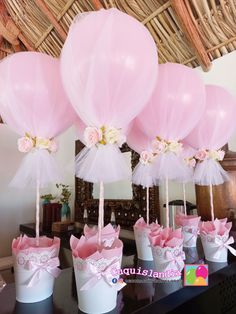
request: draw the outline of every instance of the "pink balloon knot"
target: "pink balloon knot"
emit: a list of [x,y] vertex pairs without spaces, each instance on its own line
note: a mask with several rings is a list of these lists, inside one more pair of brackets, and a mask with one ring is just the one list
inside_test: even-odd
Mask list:
[[58,149],[58,145],[54,138],[50,139],[46,139],[41,137],[32,137],[30,134],[26,133],[25,136],[20,138],[17,143],[18,145],[18,149],[20,152],[27,153],[35,149],[45,149],[52,153],[56,152]]

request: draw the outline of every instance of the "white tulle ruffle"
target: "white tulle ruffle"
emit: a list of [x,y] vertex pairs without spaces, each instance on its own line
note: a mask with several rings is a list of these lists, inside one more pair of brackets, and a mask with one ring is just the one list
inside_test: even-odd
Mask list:
[[113,144],[107,145],[100,145],[89,148],[85,147],[76,157],[75,164],[75,172],[76,176],[86,181],[96,183],[102,181],[105,183],[118,181],[127,179],[131,179],[131,169],[128,165],[125,159],[118,146]]
[[154,187],[152,186],[157,185],[157,181],[156,180],[153,176],[153,164],[142,164],[140,161],[135,168],[133,172],[132,178],[132,182],[137,185],[140,185],[147,188],[150,187]]
[[153,165],[153,175],[157,181],[158,182],[164,181],[167,177],[169,179],[167,180],[172,180],[182,182],[187,182],[192,180],[193,176],[193,170],[189,167],[186,164],[182,158],[174,153],[170,152],[167,153],[159,155]]
[[229,180],[229,177],[227,173],[222,167],[219,162],[212,159],[208,159],[201,162],[197,163],[194,174],[194,182],[199,185],[211,185],[209,184],[216,185],[223,184],[224,182]]
[[35,150],[27,154],[23,159],[21,164],[14,177],[10,183],[10,186],[20,188],[30,187],[35,188],[37,180],[39,181],[39,187],[41,188],[45,187],[50,183],[55,183],[62,182],[62,178],[61,173],[54,157],[51,153],[44,149],[38,149],[40,150]]

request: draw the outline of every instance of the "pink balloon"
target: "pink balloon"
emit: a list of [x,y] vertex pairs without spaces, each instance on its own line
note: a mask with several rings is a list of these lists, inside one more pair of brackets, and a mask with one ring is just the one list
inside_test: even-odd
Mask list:
[[[152,37],[146,28],[134,18],[114,8],[107,10],[101,10],[83,15],[75,20],[71,27],[61,55],[61,71],[64,87],[73,106],[79,116],[86,126],[100,129],[100,127],[122,129],[118,132],[125,134],[128,125],[144,107],[150,96],[155,85],[158,69],[158,62],[156,46]],[[76,176],[90,182],[112,182],[130,178],[131,172],[117,144],[113,145],[99,145],[85,148],[76,158]]]
[[198,122],[203,114],[205,106],[205,93],[204,84],[195,71],[188,67],[180,64],[168,63],[159,65],[159,74],[153,94],[147,105],[137,118],[142,129],[149,137],[153,139],[158,136],[166,140],[180,140],[186,137]]
[[[27,133],[32,137],[38,137],[46,139],[51,139],[55,137],[72,125],[76,117],[76,115],[64,91],[61,80],[58,60],[48,55],[36,52],[21,52],[12,55],[3,60],[0,64],[0,114],[7,125],[23,137]],[[37,181],[41,187],[45,187],[49,182],[60,182],[61,178],[59,169],[52,154],[46,149],[39,148],[32,153],[26,154],[11,184],[16,187],[33,186]],[[56,143],[54,142],[55,149]]]
[[74,21],[71,27],[66,41],[62,50],[61,59],[61,71],[64,86],[73,106],[86,125],[99,127],[106,125],[121,128],[128,124],[143,108],[150,96],[154,87],[157,75],[157,55],[156,46],[152,37],[146,28],[134,18],[114,8],[107,10],[101,10],[84,15],[80,18]]
[[196,272],[196,277],[203,277],[205,280],[208,276],[208,269],[204,266],[201,265],[197,267]]
[[205,111],[201,119],[189,135],[186,137],[185,141],[195,148],[201,149],[205,149],[216,150],[220,148],[227,143],[230,138],[235,130],[236,102],[235,98],[223,88],[218,86],[210,85],[206,85],[206,106]]
[[127,143],[130,148],[140,154],[142,151],[151,149],[150,140],[147,136],[147,135],[143,133],[136,121],[135,119],[134,122],[133,122],[129,132],[127,135]]
[[72,125],[76,115],[69,102],[62,85],[59,68],[59,60],[42,53],[34,52],[20,52],[12,55],[3,60],[0,64],[0,114],[5,122],[17,133],[24,136],[26,132],[33,136],[37,136],[47,138],[51,138],[56,136]]

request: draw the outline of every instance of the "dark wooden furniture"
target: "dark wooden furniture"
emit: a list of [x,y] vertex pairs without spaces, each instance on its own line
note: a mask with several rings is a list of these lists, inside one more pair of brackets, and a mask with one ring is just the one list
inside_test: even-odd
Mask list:
[[[230,181],[218,186],[213,186],[214,206],[215,213],[215,217],[219,218],[223,218],[227,217],[231,220],[236,220],[236,152],[232,152],[228,150],[226,150],[226,154],[224,159],[221,163],[222,167],[227,171],[230,177]],[[208,186],[202,186],[196,185],[196,198],[198,213],[202,218],[202,220],[211,220],[210,211],[210,194]],[[225,148],[227,149],[227,144]]]
[[[117,200],[113,199],[105,200],[105,213],[104,218],[106,224],[110,222],[111,214],[112,210],[115,214],[116,224],[120,224],[123,229],[128,229],[133,230],[133,225],[138,218],[142,216],[146,217],[146,189],[144,189],[140,186],[132,185],[133,195],[133,200]],[[75,221],[83,222],[84,209],[87,208],[88,218],[88,223],[97,224],[98,218],[98,200],[92,198],[93,188],[93,184],[77,178],[75,180]],[[159,188],[157,186],[150,189],[150,221],[160,220]],[[127,152],[131,151],[132,157],[132,169],[136,166],[139,160],[139,155],[133,151],[126,145],[121,148],[122,152]],[[83,149],[84,145],[80,141],[76,141],[76,155]]]

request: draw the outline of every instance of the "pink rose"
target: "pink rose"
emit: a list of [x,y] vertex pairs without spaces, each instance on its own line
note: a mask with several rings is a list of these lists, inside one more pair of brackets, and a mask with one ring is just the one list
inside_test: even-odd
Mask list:
[[17,140],[19,141],[17,142],[18,146],[18,150],[21,152],[26,153],[31,151],[34,145],[34,144],[31,138],[27,137],[23,137]]
[[156,140],[152,142],[152,148],[155,153],[159,154],[164,152],[167,147],[167,144],[165,142]]
[[195,158],[201,161],[205,160],[208,156],[208,154],[206,150],[200,150],[195,154]]
[[57,152],[58,150],[58,144],[57,143],[53,138],[50,142],[49,147],[49,151],[53,153]]
[[187,161],[187,165],[192,168],[194,168],[196,166],[196,162],[195,158],[188,158]]
[[140,162],[143,164],[147,164],[151,162],[153,158],[153,154],[152,153],[147,151],[143,151],[140,155]]
[[225,151],[221,150],[219,150],[218,153],[218,160],[221,161],[223,160],[225,155]]
[[87,127],[84,132],[84,137],[86,144],[87,147],[90,148],[98,143],[102,140],[102,131],[99,129],[95,127]]

